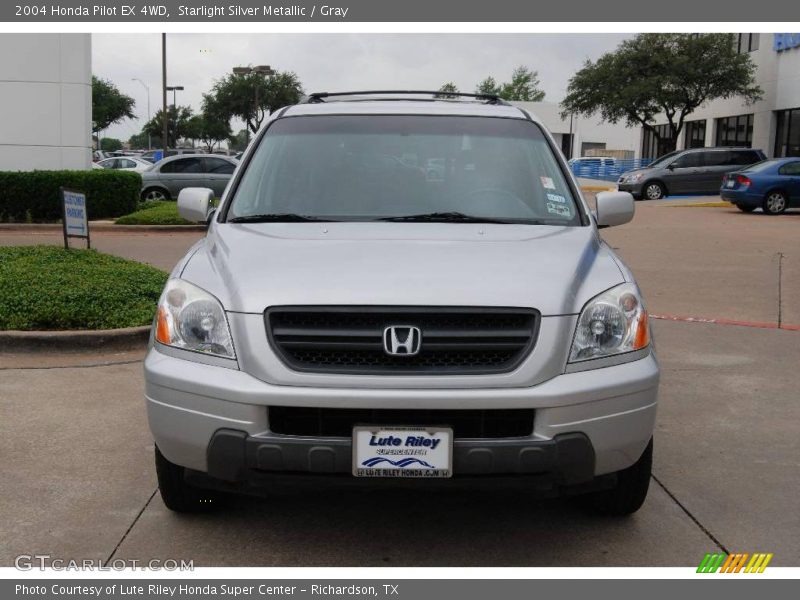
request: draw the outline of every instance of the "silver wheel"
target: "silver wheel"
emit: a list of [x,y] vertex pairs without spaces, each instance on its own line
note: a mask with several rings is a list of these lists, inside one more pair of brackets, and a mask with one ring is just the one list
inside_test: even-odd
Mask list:
[[143,193],[142,199],[146,201],[160,201],[167,200],[168,196],[162,190],[154,188],[150,188]]
[[645,196],[647,199],[654,200],[660,199],[664,197],[664,191],[662,187],[659,183],[649,183],[645,189]]
[[775,191],[768,194],[764,202],[764,212],[770,214],[779,214],[785,211],[787,207],[787,203],[786,196],[781,192]]

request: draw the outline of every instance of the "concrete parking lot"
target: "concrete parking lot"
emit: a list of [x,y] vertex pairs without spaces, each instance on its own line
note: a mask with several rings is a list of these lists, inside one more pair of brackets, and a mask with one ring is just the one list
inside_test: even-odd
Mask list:
[[[643,509],[628,520],[589,517],[569,503],[539,499],[520,489],[476,489],[430,492],[422,489],[368,490],[327,482],[315,487],[293,485],[261,499],[240,498],[226,511],[197,517],[171,514],[157,497],[150,439],[142,402],[141,352],[52,356],[0,354],[0,454],[3,458],[0,496],[0,565],[10,565],[17,554],[46,553],[58,558],[194,559],[196,565],[412,566],[696,566],[707,551],[774,552],[773,565],[800,565],[799,510],[800,472],[800,212],[777,217],[740,213],[733,208],[686,207],[684,201],[638,202],[635,222],[603,233],[633,269],[649,303],[663,373],[652,490]],[[98,249],[169,268],[200,234],[97,234],[92,240]],[[0,233],[0,244],[58,243],[58,235]]]

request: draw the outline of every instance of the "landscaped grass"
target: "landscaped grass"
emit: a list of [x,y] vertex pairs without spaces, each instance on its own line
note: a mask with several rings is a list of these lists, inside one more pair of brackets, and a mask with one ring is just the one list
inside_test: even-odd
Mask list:
[[127,215],[117,218],[115,223],[122,225],[187,225],[192,224],[178,215],[177,201],[157,201],[143,203],[137,211]]
[[159,296],[168,275],[151,266],[89,250],[75,249],[67,250],[54,246],[31,246],[27,247],[0,247],[0,330],[41,330],[108,329],[147,325],[152,322]]

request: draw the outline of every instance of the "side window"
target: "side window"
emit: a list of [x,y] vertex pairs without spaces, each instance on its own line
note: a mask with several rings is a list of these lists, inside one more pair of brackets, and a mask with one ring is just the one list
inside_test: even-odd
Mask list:
[[201,159],[192,157],[193,158],[187,158],[177,159],[163,165],[161,169],[161,173],[182,173],[186,174],[203,173],[203,168],[201,163]]
[[728,151],[714,151],[710,152],[703,152],[703,166],[720,166],[736,164],[732,162],[732,153]]
[[779,170],[779,175],[796,176],[800,176],[800,162],[793,162],[783,165]]
[[235,166],[231,163],[223,159],[217,158],[204,158],[206,172],[216,174],[233,174]]
[[109,159],[105,161],[100,165],[104,168],[109,169],[113,169],[117,168],[117,159]]
[[120,164],[120,168],[135,168],[136,164],[132,161],[128,159],[119,159]]
[[749,165],[760,161],[760,157],[755,152],[747,150],[730,151],[732,156],[730,164],[739,165]]
[[675,160],[672,164],[675,168],[687,168],[698,167],[702,165],[701,159],[701,155],[706,153],[691,152],[681,156]]

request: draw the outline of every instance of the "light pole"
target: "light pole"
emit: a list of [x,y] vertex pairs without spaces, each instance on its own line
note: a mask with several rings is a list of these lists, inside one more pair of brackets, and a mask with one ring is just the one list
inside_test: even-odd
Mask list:
[[181,86],[167,86],[166,89],[168,91],[172,91],[173,93],[173,107],[177,108],[176,103],[176,92],[179,91],[183,91],[185,87]]
[[[253,67],[233,67],[233,74],[236,75],[243,76],[251,74],[256,74],[264,76],[270,76],[276,73],[269,65],[261,65]],[[259,88],[257,84],[255,87],[254,102],[254,117],[256,121],[259,107]],[[249,145],[250,137],[250,131],[249,126],[246,126],[247,142]]]
[[[132,81],[137,81],[146,89],[147,93],[147,106],[148,124],[151,118],[150,101],[150,89],[148,85],[144,83],[141,79],[137,78],[132,78]],[[148,150],[151,150],[152,148],[151,134],[148,131]]]

